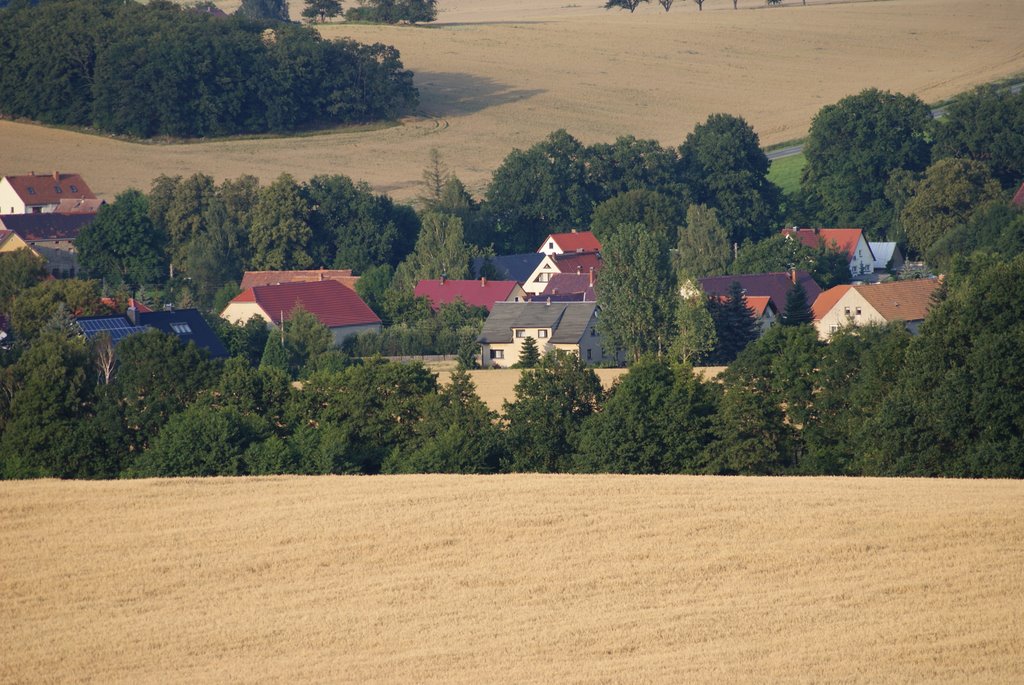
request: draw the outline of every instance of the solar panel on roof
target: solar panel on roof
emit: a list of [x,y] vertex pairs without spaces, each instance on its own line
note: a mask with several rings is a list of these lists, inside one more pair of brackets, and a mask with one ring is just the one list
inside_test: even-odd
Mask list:
[[111,341],[115,344],[127,336],[148,330],[148,326],[134,326],[126,319],[122,317],[105,317],[92,319],[78,319],[77,323],[87,338],[92,339],[104,332],[110,335]]

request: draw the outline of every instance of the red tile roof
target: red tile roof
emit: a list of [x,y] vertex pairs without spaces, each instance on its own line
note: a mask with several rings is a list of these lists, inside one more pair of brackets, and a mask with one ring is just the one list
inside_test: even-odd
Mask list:
[[243,291],[254,286],[275,285],[289,283],[316,282],[326,280],[333,280],[339,282],[348,287],[354,289],[359,277],[352,275],[351,269],[337,269],[333,270],[320,269],[316,270],[268,271],[246,271],[243,276],[240,287]]
[[559,233],[549,235],[541,246],[537,251],[540,252],[546,248],[548,243],[553,241],[564,253],[582,251],[589,252],[601,250],[601,244],[591,231],[582,231],[580,232]]
[[931,278],[888,282],[872,285],[854,286],[857,291],[887,321],[901,320],[907,322],[924,320],[932,304],[932,295],[939,286],[939,279]]
[[[702,278],[698,280],[702,290],[709,295],[728,295],[732,282],[738,282],[747,297],[756,296],[770,296],[777,311],[784,311],[788,292],[793,285],[792,272],[771,272],[760,274],[715,276]],[[822,290],[807,271],[798,270],[795,277],[803,286],[806,292],[808,304],[813,305]]]
[[602,265],[602,259],[600,253],[596,252],[575,252],[558,255],[551,255],[560,273],[565,274],[588,274],[592,267],[596,276]]
[[583,301],[595,301],[593,283],[597,281],[595,277],[592,281],[589,270],[587,273],[561,273],[552,275],[543,292],[535,299],[542,299],[546,296],[555,295],[581,294],[586,295]]
[[1023,182],[1019,189],[1017,190],[1012,199],[1012,203],[1017,207],[1024,208],[1024,184]]
[[[760,296],[752,295],[743,297],[748,307],[755,319],[762,317],[768,309],[777,310],[770,296]],[[724,303],[730,298],[726,295],[717,296],[718,301]]]
[[79,174],[70,173],[66,175],[56,171],[51,174],[41,175],[31,174],[5,177],[22,201],[29,205],[39,205],[58,204],[62,199],[73,198],[97,199]]
[[282,314],[286,322],[295,306],[301,303],[303,308],[313,314],[328,328],[357,325],[378,324],[382,321],[359,297],[353,290],[333,280],[303,283],[291,283],[252,287],[235,298],[231,302],[255,302],[275,324],[281,324]]
[[781,230],[783,235],[796,237],[805,245],[813,249],[823,246],[835,249],[852,259],[858,243],[862,236],[862,229],[856,228],[788,228]]
[[428,298],[434,311],[439,309],[440,305],[454,302],[460,299],[466,304],[485,308],[490,312],[495,302],[505,302],[518,284],[516,281],[499,281],[482,278],[478,280],[455,280],[451,279],[437,280],[422,280],[417,283],[414,289],[414,296]]
[[836,304],[848,291],[853,286],[847,285],[838,285],[821,293],[812,305],[812,312],[815,321],[820,321]]

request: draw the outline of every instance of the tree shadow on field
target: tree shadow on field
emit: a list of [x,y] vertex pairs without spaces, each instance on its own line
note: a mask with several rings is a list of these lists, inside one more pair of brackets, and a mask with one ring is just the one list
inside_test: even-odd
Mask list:
[[544,89],[517,89],[488,77],[458,72],[430,72],[418,71],[415,75],[415,85],[419,89],[422,108],[434,116],[454,116],[474,113],[492,107],[527,99],[544,92]]

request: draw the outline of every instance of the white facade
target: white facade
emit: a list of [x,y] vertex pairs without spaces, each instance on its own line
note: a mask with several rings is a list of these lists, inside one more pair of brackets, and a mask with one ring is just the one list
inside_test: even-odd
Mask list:
[[868,243],[862,232],[850,260],[850,268],[851,276],[856,279],[873,273],[875,259]]
[[522,286],[523,290],[528,294],[533,295],[538,295],[544,291],[553,274],[561,273],[551,254],[547,254],[544,258],[538,265],[534,271]]
[[592,317],[578,343],[550,343],[554,331],[549,328],[512,328],[512,342],[492,343],[482,343],[481,348],[481,367],[486,368],[510,368],[520,361],[523,344],[528,337],[534,338],[539,355],[542,357],[554,350],[560,350],[575,353],[588,363],[596,364],[611,358],[604,355],[600,336],[595,327],[597,317]]

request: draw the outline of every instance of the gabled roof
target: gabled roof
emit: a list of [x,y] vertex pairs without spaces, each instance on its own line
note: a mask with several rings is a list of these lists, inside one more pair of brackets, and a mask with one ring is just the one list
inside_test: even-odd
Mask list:
[[900,320],[906,322],[924,320],[932,304],[932,295],[941,282],[935,278],[887,282],[874,285],[853,286],[862,297],[887,321]]
[[70,173],[64,174],[56,171],[51,174],[43,175],[30,174],[4,177],[24,203],[28,205],[39,205],[58,204],[61,199],[72,198],[84,198],[95,199],[95,196],[79,174]]
[[[745,296],[744,299],[748,308],[755,319],[759,319],[769,310],[777,314],[778,310],[769,296]],[[723,303],[729,300],[727,295],[716,295],[718,301]]]
[[856,228],[794,228],[783,229],[781,234],[799,239],[805,245],[813,249],[817,249],[821,246],[834,249],[846,255],[849,259],[853,259],[857,245],[863,234],[862,229]]
[[255,286],[276,285],[287,283],[316,282],[326,280],[332,280],[337,281],[350,288],[354,289],[359,276],[352,276],[352,269],[337,269],[333,270],[320,269],[316,270],[264,271],[245,271],[240,286],[243,291]]
[[252,302],[257,304],[275,325],[280,325],[283,316],[285,321],[289,320],[292,310],[300,303],[305,310],[315,315],[319,321],[329,328],[382,323],[380,319],[353,290],[334,280],[327,280],[308,283],[292,283],[254,287],[245,291],[230,302]]
[[565,274],[589,274],[590,269],[594,269],[595,275],[600,269],[603,262],[599,252],[575,252],[571,253],[551,255],[560,273]]
[[57,240],[74,240],[78,237],[80,230],[92,222],[95,214],[61,214],[50,212],[0,215],[0,226],[16,233],[27,242]]
[[592,279],[589,272],[580,274],[572,273],[561,273],[552,275],[543,292],[531,298],[533,300],[544,300],[548,297],[565,300],[595,302],[596,297]]
[[185,344],[192,341],[199,347],[207,350],[211,357],[218,358],[229,357],[228,352],[219,338],[202,316],[197,309],[177,309],[169,311],[153,311],[145,312],[139,311],[136,315],[136,324],[140,326],[147,326],[158,329],[166,333],[176,335]]
[[552,331],[549,341],[553,343],[578,343],[583,336],[591,319],[595,313],[597,305],[592,302],[529,302],[517,303],[501,302],[495,304],[478,339],[479,343],[509,343],[513,341],[513,328],[546,328]]
[[498,281],[482,278],[478,280],[459,280],[447,279],[418,281],[414,289],[414,297],[428,297],[434,310],[439,309],[440,305],[462,300],[465,304],[486,308],[489,312],[495,303],[507,300],[512,292],[519,284],[515,281]]
[[558,248],[567,253],[581,251],[588,252],[601,251],[601,243],[591,231],[574,232],[550,234],[544,241],[538,250],[539,253],[546,248],[548,243],[553,241]]
[[107,203],[103,200],[92,198],[78,198],[76,199],[61,199],[57,207],[54,211],[63,214],[95,214],[99,211],[100,207]]
[[522,284],[531,276],[546,255],[534,252],[514,255],[502,255],[486,258],[474,258],[470,269],[475,277],[480,277],[485,264],[489,264],[493,269],[496,278],[502,280],[512,280]]
[[[770,272],[761,274],[715,276],[698,279],[701,288],[707,295],[728,295],[732,282],[739,282],[746,296],[767,296],[771,298],[777,311],[784,311],[787,294],[793,286],[793,272]],[[799,270],[795,272],[797,281],[801,283],[806,291],[808,304],[813,305],[822,290],[807,271]]]
[[815,321],[820,321],[853,286],[849,285],[839,285],[822,292],[817,298],[812,306],[812,312]]
[[897,242],[869,242],[869,247],[874,257],[874,269],[885,269],[892,258],[894,253],[897,249]]

